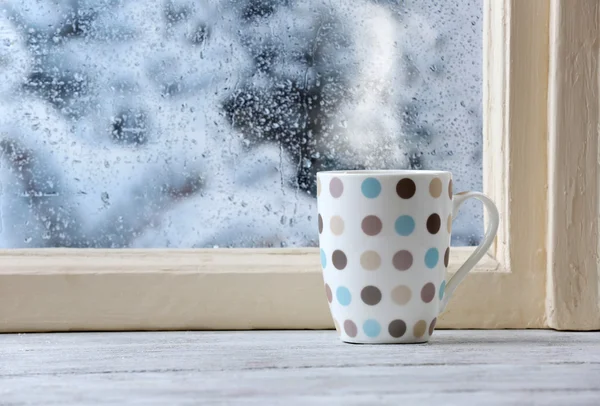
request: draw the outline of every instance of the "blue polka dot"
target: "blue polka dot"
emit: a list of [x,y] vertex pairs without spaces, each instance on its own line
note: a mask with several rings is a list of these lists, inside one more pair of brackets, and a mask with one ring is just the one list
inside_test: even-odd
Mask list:
[[363,328],[364,332],[367,336],[372,338],[376,337],[380,334],[381,330],[381,326],[380,325],[377,321],[373,319],[369,319],[363,324]]
[[327,264],[327,257],[323,249],[321,249],[320,252],[321,264],[323,269],[325,269]]
[[439,299],[442,300],[444,295],[446,285],[446,281],[444,279],[441,284],[439,290]]
[[439,253],[437,249],[435,248],[430,248],[427,252],[425,256],[425,263],[427,267],[431,269],[435,267],[437,265],[439,258]]
[[345,287],[341,286],[337,288],[336,292],[336,296],[339,303],[343,306],[347,306],[350,304],[351,300],[351,296],[350,291]]
[[379,181],[375,178],[367,178],[362,182],[361,189],[364,196],[368,198],[374,198],[378,197],[381,191],[381,185]]
[[415,227],[415,222],[412,217],[407,215],[403,215],[398,218],[395,223],[395,229],[398,234],[402,236],[408,236],[414,231]]

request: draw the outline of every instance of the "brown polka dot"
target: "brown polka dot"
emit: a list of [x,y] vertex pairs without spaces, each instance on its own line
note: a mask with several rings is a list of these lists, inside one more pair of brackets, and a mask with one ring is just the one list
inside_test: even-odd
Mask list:
[[433,299],[435,296],[435,286],[433,283],[429,282],[430,283],[425,284],[422,289],[421,292],[421,296],[422,300],[426,303],[430,303]]
[[441,225],[441,221],[440,217],[436,212],[428,217],[426,225],[427,226],[427,230],[432,234],[437,234],[440,229]]
[[444,264],[447,269],[449,263],[450,247],[448,247],[445,252],[444,257]]
[[408,250],[402,250],[395,253],[393,257],[392,262],[395,268],[401,271],[409,270],[412,265],[413,261],[413,256]]
[[370,215],[365,217],[362,221],[361,226],[364,233],[370,236],[374,236],[380,233],[382,229],[382,222],[376,215]]
[[451,213],[448,217],[447,222],[447,230],[450,235],[452,228],[452,217]]
[[325,286],[326,296],[329,303],[331,303],[333,298],[332,296],[332,292],[330,286],[327,284],[325,284]]
[[409,287],[404,285],[399,285],[394,288],[391,293],[392,300],[399,305],[404,305],[408,303],[412,297],[412,293]]
[[379,268],[381,264],[381,259],[379,255],[376,251],[364,251],[360,258],[360,262],[363,269],[368,270],[375,270]]
[[321,193],[321,182],[319,177],[317,177],[317,196],[319,197]]
[[437,320],[437,318],[434,318],[430,324],[429,329],[429,335],[431,336],[433,334]]
[[357,333],[357,328],[356,324],[352,321],[350,320],[346,320],[344,323],[344,330],[349,337],[356,337]]
[[323,230],[323,220],[321,215],[319,213],[318,215],[318,226],[319,234],[321,234]]
[[416,186],[413,180],[408,178],[404,178],[399,181],[396,186],[396,191],[399,197],[403,199],[408,199],[414,196],[416,190]]
[[416,338],[420,338],[424,335],[427,328],[427,324],[425,320],[419,320],[414,326],[413,330],[413,334]]
[[329,186],[330,193],[332,197],[337,198],[338,198],[342,195],[344,187],[342,182],[339,178],[335,177],[331,179]]
[[398,319],[391,321],[388,327],[388,331],[391,336],[395,338],[399,338],[403,336],[406,332],[407,328],[406,323],[402,320]]
[[440,197],[440,196],[442,192],[442,182],[439,178],[435,178],[431,180],[429,187],[429,191],[432,197],[436,198]]
[[381,291],[377,287],[373,286],[367,286],[361,290],[361,298],[365,304],[370,305],[374,305],[378,304],[381,300],[382,296]]
[[340,328],[340,327],[336,319],[333,319],[334,325],[336,330],[338,334],[339,335],[341,331]]
[[340,235],[343,233],[344,229],[344,223],[343,219],[339,216],[333,216],[330,221],[330,226],[331,230],[334,235]]
[[340,250],[335,250],[332,254],[332,262],[335,268],[339,270],[341,270],[345,268],[347,264],[347,258],[344,252]]
[[448,190],[448,194],[450,199],[452,199],[453,195],[453,184],[452,180],[449,181]]

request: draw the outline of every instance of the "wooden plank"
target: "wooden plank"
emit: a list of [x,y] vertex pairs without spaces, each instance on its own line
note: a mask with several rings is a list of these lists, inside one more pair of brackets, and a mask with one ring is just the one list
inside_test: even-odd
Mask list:
[[510,152],[508,144],[510,138],[508,109],[510,104],[510,94],[508,85],[510,69],[510,2],[506,0],[499,1],[491,0],[485,0],[484,24],[483,71],[484,76],[483,89],[483,165],[484,192],[496,203],[499,210],[500,222],[495,243],[491,254],[507,267],[510,265],[509,240],[510,223],[507,219],[510,213],[508,194],[510,185],[508,178]]
[[549,2],[545,0],[486,0],[484,18],[484,79],[483,98],[484,120],[484,192],[497,203],[501,219],[499,231],[492,254],[504,268],[510,271],[512,276],[502,285],[484,285],[491,295],[503,297],[507,304],[498,307],[498,311],[516,312],[521,311],[529,315],[529,325],[540,324],[538,320],[544,318],[546,263],[547,183],[547,105]]
[[[320,329],[333,327],[324,293],[318,249],[142,250],[74,250],[70,249],[12,250],[0,253],[0,332],[161,330],[300,329],[309,328]],[[485,290],[477,289],[483,283],[501,283],[511,275],[499,269],[497,262],[487,255],[477,266],[473,275],[469,275],[454,297],[440,323],[441,327],[485,326],[479,319],[491,326],[507,323],[518,324],[521,316],[518,312],[494,314],[492,309],[502,304],[503,298],[490,297]],[[448,278],[452,275],[471,253],[473,248],[452,249]],[[479,305],[472,306],[475,299]]]
[[597,404],[600,394],[600,334],[566,333],[531,331],[437,331],[431,343],[423,345],[352,345],[340,343],[333,331],[117,333],[0,335],[0,393],[2,405],[50,404],[79,405],[108,403],[124,405],[137,404],[275,404],[296,405],[319,404],[403,404],[419,402],[449,404],[557,404]]
[[600,293],[598,220],[600,215],[600,153],[598,140],[600,135],[600,67],[598,60],[600,53],[600,3],[595,0],[565,1],[553,0],[552,5],[549,119],[550,156],[548,262],[547,298],[546,305],[549,326],[556,329],[571,330],[585,330],[600,329]]

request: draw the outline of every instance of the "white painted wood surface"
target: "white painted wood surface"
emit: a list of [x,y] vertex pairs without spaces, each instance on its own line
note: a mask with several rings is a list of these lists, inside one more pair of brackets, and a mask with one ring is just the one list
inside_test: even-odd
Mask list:
[[549,100],[549,157],[550,161],[549,198],[548,269],[547,315],[549,327],[559,329],[600,329],[600,266],[599,253],[600,241],[598,224],[600,216],[600,137],[600,2],[596,0],[563,1],[552,0],[552,21],[550,35],[551,44]]
[[352,345],[339,342],[334,331],[91,333],[0,335],[0,402],[3,406],[38,405],[86,405],[107,404],[130,405],[246,404],[267,405],[400,405],[419,404],[494,405],[517,404],[570,405],[600,405],[600,333],[562,333],[550,331],[464,331],[436,331],[430,344],[414,345]]
[[[211,330],[332,328],[333,324],[326,302],[317,248],[301,249],[163,250],[15,250],[0,252],[0,332],[91,331],[155,330]],[[527,310],[495,290],[499,286],[507,286],[512,274],[503,270],[493,258],[485,256],[459,287],[438,324],[442,327],[462,328],[475,327],[481,328],[530,326]],[[448,279],[466,260],[474,248],[452,248]],[[542,327],[541,316],[533,327]]]
[[545,310],[547,195],[547,109],[549,0],[485,0],[484,18],[484,65],[483,110],[484,192],[496,202],[501,218],[495,249],[491,254],[511,276],[500,283],[482,284],[480,288],[488,290],[490,295],[505,300],[492,311],[521,315],[520,323],[501,327],[539,328],[545,325]]

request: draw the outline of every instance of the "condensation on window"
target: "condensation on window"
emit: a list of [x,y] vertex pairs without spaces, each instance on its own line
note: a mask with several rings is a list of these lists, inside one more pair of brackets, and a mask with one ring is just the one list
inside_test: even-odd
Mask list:
[[[482,189],[481,121],[482,6],[480,0],[369,0],[341,1],[319,0],[234,0],[206,1],[170,0],[4,0],[0,5],[0,247],[282,247],[315,246],[317,242],[315,173],[322,170],[387,168],[442,169],[454,172],[455,190]],[[482,235],[482,208],[468,205],[454,225],[454,245],[477,245]]]

